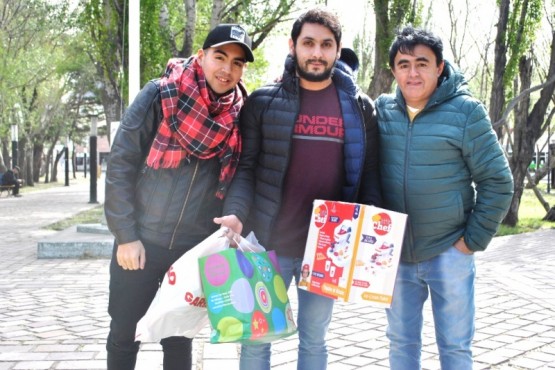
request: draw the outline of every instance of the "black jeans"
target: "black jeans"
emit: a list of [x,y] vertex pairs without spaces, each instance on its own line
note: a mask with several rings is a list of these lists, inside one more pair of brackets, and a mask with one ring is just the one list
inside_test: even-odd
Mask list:
[[[111,317],[110,330],[107,340],[107,370],[133,370],[135,366],[140,343],[135,340],[136,324],[144,315],[148,309],[168,268],[185,252],[181,250],[173,250],[145,245],[146,255],[145,270],[124,270],[118,265],[116,255],[117,247],[115,244],[110,267],[110,287],[108,311]],[[192,339],[183,337],[169,337],[161,340],[164,355],[163,370],[192,370]]]

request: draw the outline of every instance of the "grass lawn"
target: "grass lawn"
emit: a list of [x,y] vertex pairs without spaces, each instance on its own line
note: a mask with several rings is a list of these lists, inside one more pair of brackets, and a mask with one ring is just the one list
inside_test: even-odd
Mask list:
[[[515,228],[501,225],[496,235],[498,236],[518,234],[533,231],[544,228],[555,228],[555,222],[542,221],[542,219],[547,213],[531,189],[525,189],[521,202],[519,210],[519,223]],[[542,195],[551,207],[555,205],[555,189],[551,189],[550,193],[546,193],[546,184],[542,183],[539,187]]]
[[[45,183],[45,178],[44,176],[39,179],[39,181],[34,183],[33,186],[24,186],[20,189],[20,193],[24,194],[41,190],[45,190],[50,188],[61,187],[65,187],[65,174],[62,172],[58,172],[58,182],[53,182]],[[70,172],[69,181],[69,186],[86,182],[88,183],[90,180],[89,176],[85,178],[82,172],[78,172],[80,173],[76,173],[76,177],[74,179],[72,174]]]
[[103,222],[104,209],[103,205],[99,205],[91,209],[81,212],[77,214],[70,218],[64,219],[49,225],[45,226],[46,229],[59,231],[64,230],[70,227],[75,225],[88,224],[98,224]]

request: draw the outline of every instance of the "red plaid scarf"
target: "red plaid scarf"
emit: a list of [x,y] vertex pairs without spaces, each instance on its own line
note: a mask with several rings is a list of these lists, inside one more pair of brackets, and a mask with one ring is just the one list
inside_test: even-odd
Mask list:
[[238,115],[246,96],[246,91],[241,82],[234,90],[224,96],[218,97],[207,87],[205,75],[196,57],[189,64],[183,59],[170,59],[160,83],[161,101],[163,117],[147,158],[147,165],[153,168],[177,168],[182,160],[192,156],[202,159],[208,159],[216,156],[220,159],[221,167],[219,179],[220,183],[216,196],[222,200],[235,172],[241,150],[241,141],[238,124]]

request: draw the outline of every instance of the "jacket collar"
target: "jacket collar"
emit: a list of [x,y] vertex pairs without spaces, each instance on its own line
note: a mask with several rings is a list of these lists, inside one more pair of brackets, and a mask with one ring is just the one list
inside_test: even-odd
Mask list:
[[[359,89],[356,83],[353,68],[348,64],[340,59],[336,63],[332,75],[332,81],[337,89],[345,90],[350,95],[355,95]],[[296,74],[294,61],[291,55],[286,57],[282,81],[283,87],[288,91],[296,94],[299,90],[299,79]]]

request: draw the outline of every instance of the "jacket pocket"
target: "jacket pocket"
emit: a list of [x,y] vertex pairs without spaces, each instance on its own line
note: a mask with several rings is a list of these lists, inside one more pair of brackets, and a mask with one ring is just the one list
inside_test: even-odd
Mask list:
[[430,195],[417,195],[411,196],[409,204],[412,204],[410,212],[413,226],[414,235],[418,237],[430,237],[447,234],[460,227],[464,222],[464,209],[461,194],[455,191],[441,193]]

